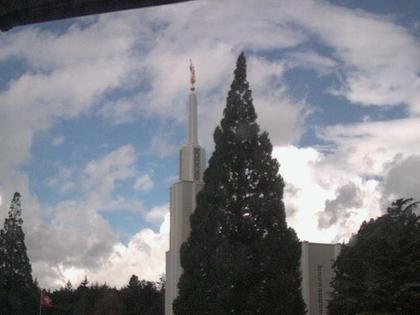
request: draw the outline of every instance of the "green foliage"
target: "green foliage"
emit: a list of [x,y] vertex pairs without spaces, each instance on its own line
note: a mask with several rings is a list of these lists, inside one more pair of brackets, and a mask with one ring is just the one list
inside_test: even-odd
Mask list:
[[137,276],[133,275],[130,279],[128,286],[121,290],[121,296],[124,302],[124,314],[127,315],[148,314],[152,315],[157,314],[163,314],[163,296],[161,292],[157,287],[155,283],[149,281],[139,280]]
[[[103,296],[97,303],[93,315],[121,315],[123,311],[123,305],[121,300],[119,296],[114,292],[110,292]],[[136,314],[140,314],[142,313],[138,313]]]
[[130,280],[128,285],[118,290],[105,285],[100,285],[96,284],[90,285],[86,277],[76,289],[73,288],[70,282],[63,287],[50,293],[53,303],[53,307],[43,309],[43,315],[163,315],[163,293],[159,283],[141,280],[139,280],[137,276],[133,275]]
[[22,228],[23,221],[21,217],[22,213],[20,195],[17,191],[13,197],[8,215],[5,220],[3,228],[0,232],[0,313],[6,314],[25,315],[36,314],[39,292],[37,286],[33,280],[31,273],[32,269],[30,264],[24,239],[24,234]]
[[352,244],[343,247],[342,251],[335,264],[336,275],[332,283],[334,292],[329,307],[330,313],[339,315],[354,314],[364,312],[372,314],[388,313],[397,314],[416,314],[412,311],[420,305],[420,227],[419,216],[413,212],[417,205],[412,199],[399,199],[392,203],[386,214],[376,219],[362,224],[358,233],[354,238]]
[[51,293],[50,296],[53,302],[53,309],[46,309],[42,312],[46,314],[44,315],[57,314],[68,315],[72,314],[73,305],[76,299],[75,295],[75,291],[70,281],[68,281],[65,286]]
[[204,187],[197,197],[197,207],[191,218],[191,233],[188,241],[181,246],[181,264],[184,270],[179,283],[179,295],[174,304],[174,311],[176,315],[205,314],[289,314],[298,315],[304,313],[304,304],[300,290],[300,274],[299,270],[300,246],[295,232],[286,225],[284,205],[282,201],[284,184],[282,178],[278,174],[279,166],[277,161],[271,157],[272,147],[266,132],[260,132],[250,90],[246,77],[246,61],[243,53],[238,59],[233,81],[227,99],[227,103],[221,125],[217,127],[214,134],[215,148],[204,176]]

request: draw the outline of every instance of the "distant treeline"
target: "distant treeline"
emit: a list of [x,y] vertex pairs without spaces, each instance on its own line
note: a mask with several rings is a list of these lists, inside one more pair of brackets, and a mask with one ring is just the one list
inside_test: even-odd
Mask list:
[[63,287],[54,291],[45,293],[51,298],[52,303],[52,307],[43,307],[42,314],[47,315],[146,315],[159,315],[163,314],[163,301],[164,281],[155,282],[140,280],[137,276],[133,275],[130,279],[128,285],[120,289],[112,288],[105,284],[100,285],[96,284],[89,285],[89,281],[85,278],[77,288],[73,288],[72,284],[69,282]]

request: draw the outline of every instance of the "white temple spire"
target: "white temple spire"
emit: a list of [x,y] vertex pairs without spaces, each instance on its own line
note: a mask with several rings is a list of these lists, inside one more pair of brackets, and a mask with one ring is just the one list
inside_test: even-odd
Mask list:
[[188,126],[188,137],[187,144],[194,145],[198,145],[197,126],[197,101],[196,96],[193,91],[189,96],[188,113],[189,111]]
[[197,100],[194,92],[195,74],[194,68],[190,60],[191,83],[188,107],[188,128],[187,143],[180,148],[180,160],[179,181],[173,184],[171,188],[170,201],[170,247],[166,254],[166,276],[165,299],[165,315],[173,315],[172,303],[178,294],[178,283],[183,271],[180,261],[180,250],[182,243],[188,239],[190,232],[190,217],[196,206],[196,196],[203,186],[203,177],[205,166],[205,150],[198,144],[197,107]]

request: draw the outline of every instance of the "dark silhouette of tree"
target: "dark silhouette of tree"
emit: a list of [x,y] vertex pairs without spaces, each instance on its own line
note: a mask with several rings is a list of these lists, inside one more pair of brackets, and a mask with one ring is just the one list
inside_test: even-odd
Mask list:
[[246,59],[242,52],[237,61],[237,65],[221,123],[214,132],[215,149],[204,176],[204,187],[197,197],[197,207],[191,218],[191,233],[189,239],[181,247],[181,264],[184,271],[179,283],[179,296],[174,302],[174,311],[176,315],[205,314],[276,314],[295,315],[304,314],[304,304],[301,294],[299,264],[301,249],[296,233],[286,225],[284,205],[282,201],[284,184],[282,177],[278,175],[279,163],[271,156],[272,146],[266,132],[260,132],[249,86],[246,76]]
[[70,281],[68,281],[65,286],[59,289],[54,291],[51,293],[51,297],[53,302],[53,309],[48,311],[52,314],[68,315],[72,314],[72,309],[74,302],[74,292],[75,292],[72,285]]
[[87,315],[89,310],[89,305],[91,305],[93,301],[89,301],[88,298],[89,288],[88,286],[89,282],[86,275],[84,279],[77,288],[75,292],[75,297],[74,301],[73,314],[76,315]]
[[[116,290],[111,290],[113,291],[109,291],[102,297],[99,300],[96,304],[93,313],[93,315],[122,315],[123,313],[123,304],[118,294],[117,294]],[[140,314],[142,313],[138,313],[136,314]]]
[[0,313],[6,314],[23,315],[36,313],[39,295],[37,286],[33,280],[31,273],[32,271],[25,243],[25,237],[22,228],[23,220],[22,218],[21,197],[20,193],[16,192],[13,197],[8,215],[4,222],[3,228],[0,232],[0,305]]
[[140,280],[133,274],[127,286],[120,289],[112,288],[105,284],[101,285],[95,283],[90,285],[86,277],[75,290],[69,281],[65,286],[50,293],[53,303],[53,307],[43,310],[43,315],[115,315],[127,315],[131,314],[140,315],[163,315],[163,294],[161,282],[155,282]]
[[148,281],[140,281],[136,275],[132,275],[129,281],[129,285],[121,290],[121,294],[124,304],[124,315],[149,314],[161,314],[163,311],[163,294],[162,290],[158,288],[158,284]]
[[143,305],[143,299],[139,297],[141,296],[142,288],[140,281],[136,275],[132,275],[129,281],[129,285],[122,290],[121,294],[123,298],[124,302],[124,315],[131,315],[138,314],[142,311]]
[[420,229],[419,216],[413,212],[418,203],[410,199],[398,199],[388,208],[386,214],[378,218],[363,223],[351,242],[343,248],[334,265],[336,275],[332,282],[333,290],[332,299],[329,305],[329,310],[332,315],[347,315],[365,312],[373,314],[385,313],[400,314],[419,314],[420,302]]

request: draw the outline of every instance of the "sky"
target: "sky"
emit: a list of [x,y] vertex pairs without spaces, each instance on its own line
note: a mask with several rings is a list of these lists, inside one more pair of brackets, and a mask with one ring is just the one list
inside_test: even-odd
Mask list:
[[0,221],[5,219],[14,191],[22,193],[25,240],[35,276],[42,287],[55,288],[70,280],[76,287],[86,275],[90,281],[120,287],[126,285],[132,273],[146,280],[158,280],[164,273],[169,227],[169,187],[178,179],[179,149],[186,139],[187,104],[189,89],[189,58],[193,60],[197,77],[199,140],[210,158],[213,147],[212,133],[221,119],[237,56],[244,50],[248,64],[248,75],[260,126],[267,131],[274,146],[273,155],[280,163],[280,172],[286,183],[284,199],[288,224],[295,229],[300,239],[315,242],[340,242],[348,240],[364,220],[381,216],[394,198],[410,197],[420,200],[420,5],[417,1],[372,1],[253,0],[197,1],[17,27],[0,35]]

